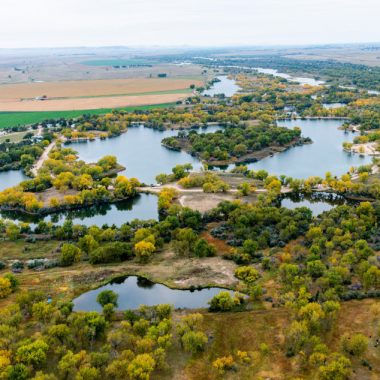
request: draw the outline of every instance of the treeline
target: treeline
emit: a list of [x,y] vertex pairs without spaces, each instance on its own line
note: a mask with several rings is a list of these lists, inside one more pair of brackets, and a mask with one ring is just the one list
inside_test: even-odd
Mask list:
[[32,140],[33,134],[32,132],[25,134],[24,138],[20,141],[15,143],[7,141],[0,143],[0,171],[14,170],[22,168],[26,173],[41,155],[45,147],[52,141],[53,137],[50,133],[45,133],[42,137],[41,141],[37,142]]

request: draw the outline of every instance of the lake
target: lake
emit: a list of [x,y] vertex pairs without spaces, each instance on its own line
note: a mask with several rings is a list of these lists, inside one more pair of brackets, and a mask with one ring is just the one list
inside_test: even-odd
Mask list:
[[203,92],[203,95],[207,95],[212,97],[219,94],[223,94],[227,97],[231,97],[235,94],[240,90],[240,87],[237,85],[235,80],[231,79],[230,79],[226,76],[218,76],[219,82],[215,82],[211,88]]
[[18,213],[1,211],[0,216],[5,219],[30,223],[33,229],[38,222],[43,220],[47,222],[52,222],[58,225],[62,225],[66,219],[72,220],[74,224],[86,225],[88,227],[94,225],[101,226],[105,224],[111,226],[114,224],[118,227],[127,222],[130,222],[135,219],[147,220],[152,219],[158,220],[158,200],[157,196],[150,194],[140,194],[132,199],[112,204],[106,204],[93,206],[80,209],[61,212],[47,215],[43,217],[27,215]]
[[[155,177],[161,173],[171,173],[171,169],[178,164],[192,163],[194,170],[199,170],[202,166],[201,162],[196,158],[183,151],[176,151],[167,149],[161,145],[161,140],[167,137],[176,136],[179,130],[168,130],[162,131],[156,130],[139,125],[140,126],[130,127],[127,132],[116,137],[105,140],[97,140],[92,142],[76,143],[67,146],[72,148],[78,152],[80,158],[87,162],[95,162],[105,155],[113,155],[117,157],[119,163],[127,169],[119,174],[129,177],[136,177],[142,182],[149,184],[156,183]],[[214,132],[223,128],[216,125],[198,129],[198,133],[206,132]]]
[[[115,280],[97,289],[86,292],[73,300],[74,306],[74,311],[101,311],[102,307],[96,302],[97,295],[104,290],[111,290],[119,295],[118,302],[118,310],[136,309],[141,305],[153,306],[160,304],[172,304],[176,308],[208,308],[208,301],[225,289],[214,287],[191,291],[192,290],[184,290],[172,289],[164,285],[154,283],[144,278],[135,276],[130,276]],[[231,295],[234,292],[230,291]]]
[[309,195],[297,194],[290,194],[283,196],[280,202],[280,206],[290,209],[295,209],[301,207],[305,207],[309,208],[312,212],[315,217],[326,211],[329,211],[335,207],[339,205],[348,204],[357,204],[357,202],[349,201],[343,197],[335,194],[324,192],[316,192]]
[[23,170],[12,170],[8,171],[1,171],[0,174],[0,191],[4,190],[4,189],[18,185],[21,182],[28,179],[28,177],[21,171]]
[[263,159],[255,163],[247,164],[248,168],[252,170],[258,170],[263,169],[269,172],[270,174],[281,175],[281,174],[295,178],[307,178],[310,176],[317,176],[324,177],[328,171],[335,175],[341,175],[347,172],[351,166],[358,166],[371,163],[371,157],[345,152],[342,147],[342,143],[346,141],[352,142],[356,134],[338,129],[343,123],[343,120],[311,119],[299,119],[295,120],[284,120],[276,122],[279,126],[291,128],[297,126],[301,128],[303,137],[310,137],[314,143],[295,147],[278,154]]

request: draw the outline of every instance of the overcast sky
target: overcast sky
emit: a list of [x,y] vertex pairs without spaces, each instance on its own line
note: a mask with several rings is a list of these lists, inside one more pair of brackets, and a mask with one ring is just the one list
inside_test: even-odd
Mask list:
[[375,42],[380,41],[379,17],[380,13],[380,0],[134,0],[0,0],[0,48],[25,47],[134,45],[192,45],[196,46],[306,44],[353,42]]

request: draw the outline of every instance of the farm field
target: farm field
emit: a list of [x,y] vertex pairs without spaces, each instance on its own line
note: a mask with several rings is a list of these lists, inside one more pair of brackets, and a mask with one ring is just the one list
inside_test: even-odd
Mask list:
[[[20,125],[27,125],[36,123],[40,122],[44,120],[52,119],[65,118],[74,118],[80,116],[84,114],[99,115],[111,112],[115,108],[101,108],[97,109],[91,110],[86,110],[56,111],[34,112],[0,112],[0,129],[4,128],[8,128]],[[119,108],[127,111],[138,110],[147,110],[157,108],[169,107],[174,105],[174,103],[160,103],[162,104],[139,106],[127,107]]]
[[109,96],[150,93],[177,90],[188,90],[191,84],[201,85],[201,82],[188,79],[156,78],[138,78],[134,79],[99,80],[77,81],[67,81],[17,84],[0,86],[0,102],[24,99],[32,99],[36,97],[44,95],[51,99],[52,98],[94,97],[95,96]]
[[153,95],[131,96],[103,97],[89,98],[69,99],[53,100],[41,102],[34,101],[20,102],[9,102],[1,105],[1,111],[8,111],[12,112],[23,111],[27,112],[42,111],[60,111],[83,110],[93,110],[101,108],[119,108],[133,106],[153,105],[158,104],[175,102],[184,98],[187,96],[186,91],[185,93],[175,94]]
[[[159,79],[138,78],[134,79],[101,80],[85,81],[73,81],[17,84],[0,86],[0,111],[55,111],[78,110],[88,110],[102,108],[114,108],[175,102],[185,97],[191,92],[190,85],[199,85],[203,82],[187,79]],[[42,101],[35,98],[45,96],[47,100]]]

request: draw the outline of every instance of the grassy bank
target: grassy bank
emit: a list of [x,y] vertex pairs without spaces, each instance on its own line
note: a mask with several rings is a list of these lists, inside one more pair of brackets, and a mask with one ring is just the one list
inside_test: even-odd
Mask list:
[[[15,126],[32,124],[40,122],[48,119],[69,118],[78,117],[84,114],[98,115],[110,112],[114,110],[110,108],[100,108],[102,109],[90,110],[59,111],[33,112],[0,112],[0,129],[7,128]],[[174,106],[175,103],[162,103],[164,104],[142,106],[138,106],[118,108],[117,110],[124,110],[128,111],[141,110],[148,110],[158,108],[163,108],[167,107]]]

